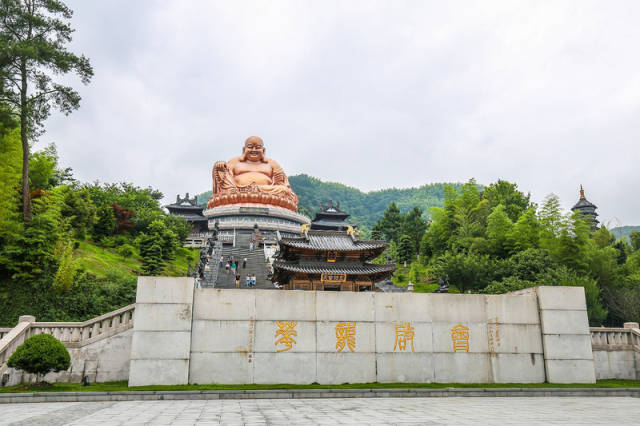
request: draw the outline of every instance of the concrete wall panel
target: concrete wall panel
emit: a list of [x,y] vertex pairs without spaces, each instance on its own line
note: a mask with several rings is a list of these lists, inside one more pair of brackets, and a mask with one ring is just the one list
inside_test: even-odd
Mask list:
[[326,292],[320,291],[316,293],[316,317],[318,321],[375,321],[374,293],[368,292],[359,293],[357,292]]
[[383,383],[393,383],[397,382],[408,383],[430,383],[434,381],[434,377],[433,354],[425,353],[396,352],[394,353],[376,353],[377,371],[377,381]]
[[570,310],[541,310],[542,330],[543,334],[575,334],[590,335],[587,312],[586,310],[582,311]]
[[284,291],[256,290],[256,315],[260,320],[299,321],[315,321],[316,292],[310,291]]
[[529,354],[496,354],[490,357],[491,368],[493,373],[493,381],[497,383],[537,383],[545,381],[545,376],[544,359],[541,353],[537,354],[531,353]]
[[596,379],[616,379],[635,380],[639,377],[636,369],[634,355],[634,350],[607,351],[603,350],[594,350],[593,352],[596,375]]
[[249,357],[247,353],[214,353],[192,352],[190,361],[189,384],[243,384],[254,383],[253,376],[253,357]]
[[546,347],[545,359],[592,359],[592,348],[590,335],[543,335],[544,346]]
[[595,383],[595,373],[593,360],[560,360],[546,359],[545,363],[547,375],[547,381],[551,383]]
[[[276,321],[257,321],[255,325],[255,353],[282,353],[286,352],[301,353],[316,353],[316,323],[311,321],[292,321],[296,324],[293,328],[297,335],[292,335],[288,332],[275,335],[280,329]],[[290,348],[286,342],[288,338],[282,339],[287,335],[295,342],[290,342]],[[288,330],[289,324],[285,324],[282,330]]]
[[583,287],[571,287],[549,286],[536,287],[536,292],[538,297],[539,309],[544,310],[586,310],[586,300]]
[[472,353],[459,352],[455,353],[434,353],[433,358],[435,382],[442,383],[492,383],[492,376],[490,368],[489,354],[485,353]]
[[[317,322],[317,352],[337,353],[338,349],[337,345],[338,341],[336,333],[336,328],[339,322]],[[371,322],[355,322],[355,343],[354,352],[363,353],[361,352],[375,353],[375,325]],[[351,352],[347,342],[341,352]],[[353,322],[340,323],[350,325]]]
[[252,343],[249,334],[250,321],[233,321],[225,320],[221,321],[207,320],[194,320],[193,325],[193,333],[191,348],[192,352],[218,352],[241,353],[247,353]]
[[194,319],[213,320],[246,320],[256,317],[256,295],[259,290],[215,289],[201,288],[195,289],[194,300]]
[[293,384],[310,384],[316,381],[316,353],[308,353],[282,352],[284,353],[256,353],[253,359],[254,367],[254,382],[260,384],[276,384],[280,383]]
[[453,322],[443,323],[439,322],[432,324],[433,332],[433,352],[454,353],[454,347],[452,336],[452,328],[459,324],[463,325],[469,329],[469,338],[468,342],[469,348],[468,352],[475,353],[489,353],[488,332],[487,323],[457,323]]
[[194,279],[186,277],[138,277],[138,282],[136,296],[136,303],[165,303],[169,304],[178,303],[191,304],[193,300]]
[[188,331],[138,331],[133,335],[131,349],[131,359],[189,359],[190,351],[190,347],[189,342],[192,334]]
[[[428,353],[433,352],[432,324],[424,322],[375,322],[375,329],[376,335],[375,344],[377,353],[410,352],[419,353],[417,352]],[[405,351],[400,349],[404,340]],[[413,339],[409,339],[411,331],[413,334]]]
[[186,384],[188,379],[189,367],[189,360],[183,359],[139,359],[135,360],[131,360],[129,380],[129,386],[164,385]]
[[359,383],[368,383],[376,381],[376,362],[374,353],[317,353],[317,382],[324,384]]
[[430,307],[430,298],[428,294],[412,293],[376,293],[374,298],[375,306],[375,318],[377,322],[409,322],[414,321],[427,322],[431,322]]
[[488,324],[489,334],[489,340],[490,352],[523,354],[534,353],[542,354],[543,350],[540,325],[536,324]]
[[191,304],[156,304],[136,303],[135,318],[134,327],[136,331],[191,331]]
[[487,318],[495,322],[501,323],[516,324],[540,324],[539,313],[537,307],[537,303],[535,295],[527,295],[519,296],[504,294],[506,295],[486,295],[486,304]]
[[433,293],[428,295],[431,310],[430,314],[432,322],[453,322],[457,323],[461,322],[478,323],[487,321],[486,302],[486,296],[474,294],[435,294]]

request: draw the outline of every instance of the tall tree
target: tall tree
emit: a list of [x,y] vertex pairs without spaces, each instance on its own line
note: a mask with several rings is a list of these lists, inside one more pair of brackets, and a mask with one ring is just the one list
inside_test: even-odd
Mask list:
[[379,222],[381,230],[387,241],[394,241],[398,244],[403,222],[403,217],[395,202],[392,201],[387,208]]
[[515,222],[519,219],[520,215],[531,207],[530,198],[530,194],[525,195],[517,189],[517,184],[502,180],[498,180],[496,183],[492,183],[483,190],[483,198],[489,201],[489,205],[491,210],[501,204],[505,207],[505,212],[511,221]]
[[65,45],[71,41],[72,28],[69,23],[73,12],[60,0],[0,0],[0,35],[2,42],[0,49],[0,89],[0,104],[8,105],[10,113],[18,118],[20,127],[23,156],[22,185],[23,209],[23,217],[25,221],[31,221],[32,217],[30,200],[29,175],[30,142],[35,141],[43,131],[43,123],[50,114],[52,106],[67,114],[79,107],[80,95],[70,87],[54,81],[53,76],[66,74],[72,72],[79,76],[82,83],[87,84],[93,75],[93,71],[87,58],[83,55],[77,56],[66,49]]
[[514,244],[510,237],[513,229],[513,224],[506,212],[505,206],[500,204],[493,209],[492,213],[488,216],[486,234],[492,254],[496,255],[499,257],[506,258]]
[[423,211],[419,206],[414,206],[412,210],[405,215],[402,227],[402,233],[408,235],[411,239],[413,246],[413,253],[418,253],[420,248],[420,244],[427,227],[426,221],[422,217]]

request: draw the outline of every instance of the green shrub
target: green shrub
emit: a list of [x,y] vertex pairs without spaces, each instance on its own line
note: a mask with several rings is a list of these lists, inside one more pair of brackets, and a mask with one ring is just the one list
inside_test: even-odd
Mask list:
[[123,258],[127,258],[131,257],[135,254],[135,250],[134,247],[129,244],[124,244],[117,249],[119,255],[123,257]]
[[21,345],[16,350],[12,356],[8,359],[8,367],[20,369],[32,374],[43,375],[49,372],[67,370],[70,366],[70,356],[64,345],[54,337],[48,334],[39,334],[29,338]]

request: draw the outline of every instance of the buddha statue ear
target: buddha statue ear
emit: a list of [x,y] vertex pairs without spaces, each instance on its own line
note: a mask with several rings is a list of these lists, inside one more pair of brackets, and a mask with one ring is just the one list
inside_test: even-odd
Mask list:
[[243,146],[243,150],[242,153],[240,157],[240,161],[242,162],[246,161],[246,147]]
[[264,163],[268,163],[266,156],[266,149],[264,146],[262,149],[262,156],[261,161]]

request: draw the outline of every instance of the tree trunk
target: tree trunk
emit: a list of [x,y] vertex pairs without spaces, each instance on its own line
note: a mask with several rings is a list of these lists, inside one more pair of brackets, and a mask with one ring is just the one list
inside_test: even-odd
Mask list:
[[27,80],[26,61],[22,59],[21,66],[21,97],[20,102],[21,106],[20,116],[21,138],[23,154],[22,181],[23,215],[24,222],[29,222],[32,220],[30,191],[29,184],[29,159],[30,155],[29,148],[27,128],[28,124],[27,97]]

